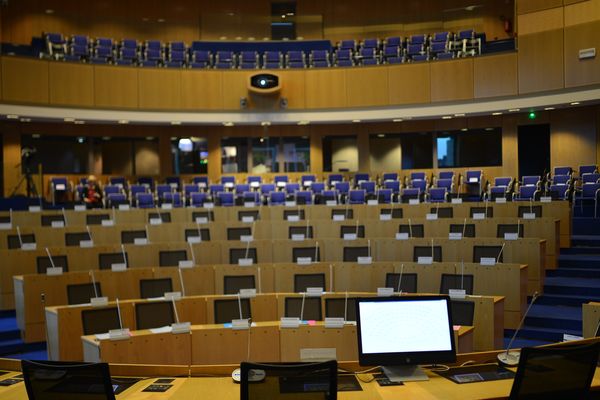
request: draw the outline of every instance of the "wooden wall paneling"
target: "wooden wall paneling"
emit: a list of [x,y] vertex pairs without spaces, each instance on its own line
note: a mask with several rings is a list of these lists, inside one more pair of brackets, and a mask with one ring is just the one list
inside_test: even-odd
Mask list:
[[600,0],[590,0],[580,1],[576,3],[574,2],[569,3],[565,0],[564,17],[564,23],[565,27],[597,21],[600,19]]
[[551,166],[566,165],[576,167],[583,165],[596,163],[597,134],[596,117],[593,112],[596,107],[584,107],[586,108],[558,110],[550,114],[551,140]]
[[201,70],[203,71],[190,70],[181,73],[181,100],[183,109],[212,110],[223,109],[223,72],[219,71],[211,71]]
[[[18,166],[21,162],[21,145],[20,134],[15,123],[2,128],[3,172],[3,187],[4,191],[3,196],[7,197],[12,194],[12,192],[21,178],[21,170]],[[15,194],[26,194],[26,188],[25,184],[22,184],[19,191]]]
[[587,85],[591,85],[600,83],[600,57],[597,56],[591,59],[579,60],[579,50],[583,49],[592,48],[600,49],[600,16],[599,20],[592,22],[565,27],[564,32],[564,51],[565,85],[566,88]]
[[364,68],[346,68],[347,103],[347,107],[375,106],[383,106],[389,104],[389,88],[388,73],[385,68],[377,67],[366,67]]
[[502,119],[502,157],[503,175],[517,177],[519,176],[518,163],[518,130],[517,119],[513,116],[504,116]]
[[517,52],[505,54],[477,57],[473,59],[474,93],[474,98],[483,98],[501,96],[513,96],[518,94]]
[[210,133],[207,138],[208,153],[208,162],[207,169],[210,182],[218,182],[221,172],[221,137],[226,136],[229,132],[233,131],[233,127],[212,127]]
[[[222,88],[223,108],[227,110],[240,110],[240,99],[243,98],[250,100],[247,88],[247,80],[251,73],[246,70],[241,70],[239,71],[224,71],[222,79]],[[252,108],[252,104],[248,103],[248,107]]]
[[571,5],[572,4],[590,2],[590,0],[563,0],[565,6]]
[[563,28],[519,37],[518,66],[519,94],[523,94],[543,91],[560,89],[564,87],[564,71],[563,50],[564,46],[563,39]]
[[564,25],[564,7],[559,7],[517,16],[518,18],[518,30],[519,38],[526,35],[562,28]]
[[346,75],[343,69],[316,69],[306,71],[306,108],[338,108],[347,107],[347,94]]
[[2,97],[4,102],[48,104],[49,100],[49,87],[48,62],[42,61],[32,58],[4,57],[1,59],[2,65]]
[[94,103],[96,107],[111,108],[139,108],[139,93],[138,68],[111,66],[94,66]]
[[474,89],[473,76],[473,58],[464,59],[449,61],[440,61],[431,63],[431,102],[442,101],[468,100],[473,98]]
[[81,65],[76,63],[54,62],[49,62],[50,103],[56,105],[63,105],[92,107],[94,104],[94,73],[93,66],[89,65]]
[[563,7],[563,0],[516,0],[516,4],[517,14],[525,14],[557,7]]
[[279,76],[282,88],[281,87],[280,98],[287,98],[287,109],[301,109],[306,108],[306,90],[305,71],[293,71],[289,70],[285,71],[280,71],[276,70],[272,72]]
[[431,101],[431,89],[430,91],[431,80],[430,63],[416,63],[414,64],[407,64],[400,66],[391,66],[387,68],[388,73],[389,91],[389,105],[395,105],[417,103],[415,104],[428,103]]
[[310,127],[310,164],[311,172],[323,171],[323,159],[322,140],[322,136],[319,132],[315,127]]
[[181,77],[182,71],[156,68],[141,68],[138,72],[139,85],[138,89],[139,97],[139,107],[145,109],[181,109]]
[[[160,172],[160,165],[159,146],[156,141],[139,141],[135,143],[135,167],[136,175],[140,176],[143,175],[158,175]],[[166,162],[170,162],[170,158],[164,161]]]

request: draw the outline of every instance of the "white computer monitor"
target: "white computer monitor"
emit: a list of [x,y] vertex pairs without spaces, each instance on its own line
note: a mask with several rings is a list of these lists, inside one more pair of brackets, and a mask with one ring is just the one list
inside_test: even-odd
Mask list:
[[384,298],[362,298],[357,301],[357,324],[359,361],[360,365],[380,365],[384,367],[384,373],[393,381],[426,380],[427,376],[418,365],[454,362],[456,358],[456,351],[453,328],[450,316],[450,300],[448,296],[403,296]]

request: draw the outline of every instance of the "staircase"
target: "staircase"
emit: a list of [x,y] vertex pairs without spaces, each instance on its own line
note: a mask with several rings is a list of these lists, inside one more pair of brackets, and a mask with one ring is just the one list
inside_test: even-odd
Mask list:
[[24,343],[20,336],[20,332],[17,327],[14,309],[9,311],[0,311],[0,357],[24,359],[28,359],[43,360],[47,359],[45,343]]
[[[558,259],[558,268],[554,270],[547,270],[544,286],[544,293],[533,305],[521,331],[512,347],[520,347],[558,342],[563,340],[563,334],[582,336],[582,304],[592,301],[600,301],[600,218],[594,219],[593,212],[576,210],[573,225],[571,248],[561,249]],[[515,330],[505,330],[505,346],[506,346]]]

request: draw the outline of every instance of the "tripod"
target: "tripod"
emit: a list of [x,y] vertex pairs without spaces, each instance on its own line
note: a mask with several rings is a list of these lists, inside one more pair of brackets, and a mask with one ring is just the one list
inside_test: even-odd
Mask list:
[[14,188],[11,194],[11,198],[15,195],[23,183],[26,182],[26,191],[27,197],[39,197],[38,194],[37,189],[33,180],[30,168],[25,166],[25,173]]

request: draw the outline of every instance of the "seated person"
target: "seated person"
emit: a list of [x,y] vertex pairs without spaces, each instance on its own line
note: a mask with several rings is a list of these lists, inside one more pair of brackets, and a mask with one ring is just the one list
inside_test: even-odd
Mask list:
[[102,201],[102,193],[100,188],[94,175],[90,175],[87,180],[87,184],[83,193],[83,199],[88,209],[93,208],[101,208],[103,204]]

